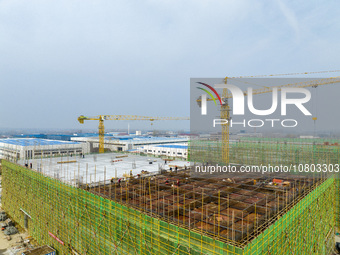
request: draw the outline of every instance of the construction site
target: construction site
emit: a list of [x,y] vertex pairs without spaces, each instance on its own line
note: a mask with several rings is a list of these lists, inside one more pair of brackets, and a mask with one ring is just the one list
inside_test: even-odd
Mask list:
[[[25,160],[17,164],[2,160],[3,189],[2,206],[17,223],[26,228],[39,243],[51,246],[61,254],[293,254],[330,254],[334,247],[334,229],[339,223],[337,185],[336,177],[328,173],[311,175],[274,173],[261,176],[257,174],[230,178],[204,178],[193,175],[193,165],[186,161],[165,159],[119,153],[89,154],[84,158],[79,156],[56,158],[41,158],[31,159],[32,168],[24,166]],[[241,159],[237,163],[246,165],[250,160],[256,164],[272,162],[287,164],[306,162],[321,162],[330,164],[339,162],[340,149],[335,140],[312,142],[310,140],[246,138],[230,145],[230,153],[232,160]],[[189,148],[189,156],[193,158],[202,157],[202,153],[215,152],[219,146],[212,142],[209,143],[209,150],[202,150],[205,141],[191,141]],[[205,157],[213,162],[212,154]],[[300,153],[296,152],[298,145]]]
[[[267,164],[276,165],[281,164],[286,165],[295,164],[293,165],[306,164],[335,164],[339,163],[340,149],[339,139],[324,139],[320,138],[316,139],[300,138],[266,138],[245,137],[232,141],[229,144],[229,151],[228,155],[231,163],[243,165],[256,165]],[[189,151],[190,161],[195,162],[206,162],[223,164],[223,159],[222,155],[225,148],[221,141],[198,140],[198,139],[190,141]]]
[[[87,117],[82,115],[77,120],[82,124],[89,119],[99,121],[98,140],[98,153],[67,154],[43,157],[42,153],[37,156],[2,160],[2,207],[15,222],[27,230],[40,245],[48,245],[61,254],[241,254],[247,255],[264,254],[334,254],[334,236],[340,224],[339,187],[338,174],[340,159],[339,138],[272,138],[244,137],[230,139],[229,125],[222,126],[222,140],[192,138],[187,145],[171,145],[186,152],[187,157],[171,156],[169,151],[164,154],[145,155],[146,150],[110,152],[106,150],[104,120],[183,120],[188,118],[161,118],[129,115],[102,115]],[[196,168],[215,164],[233,166],[237,172],[245,166],[281,165],[299,167],[285,172],[256,173],[217,176],[197,175]],[[309,87],[337,83],[339,79],[331,78],[305,83],[285,85],[295,87]],[[221,104],[221,118],[230,119],[229,104]],[[327,171],[316,171],[318,165],[327,167]],[[312,167],[307,171],[300,171],[300,165]],[[272,88],[260,91],[258,93],[272,92]],[[152,144],[160,149],[166,145]],[[229,98],[225,92],[221,97]],[[28,155],[23,150],[22,155]]]
[[191,178],[188,170],[178,169],[170,173],[142,175],[118,182],[104,181],[95,183],[71,185],[57,179],[46,176],[40,172],[6,161],[2,161],[3,181],[2,206],[15,222],[26,228],[33,237],[41,244],[47,244],[55,249],[61,254],[293,254],[330,254],[334,246],[334,232],[337,208],[334,202],[336,187],[335,179],[324,176],[313,178],[305,178],[300,176],[275,179],[276,175],[261,178],[237,179],[228,180]]

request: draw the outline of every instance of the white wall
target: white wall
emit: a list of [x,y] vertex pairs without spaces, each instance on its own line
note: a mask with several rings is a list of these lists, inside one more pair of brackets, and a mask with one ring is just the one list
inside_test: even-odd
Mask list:
[[[151,155],[161,156],[174,157],[187,159],[188,150],[187,149],[177,148],[161,147],[157,147],[157,145],[146,145],[138,148],[138,151],[143,152],[147,154],[153,154]],[[179,145],[188,145],[186,144],[176,144]]]
[[56,145],[44,145],[28,146],[24,146],[9,144],[0,141],[0,158],[11,160],[22,159],[29,159],[34,158],[47,157],[61,155],[78,154],[82,153],[84,154],[88,153],[87,145],[82,143],[76,144],[68,144],[68,143]]

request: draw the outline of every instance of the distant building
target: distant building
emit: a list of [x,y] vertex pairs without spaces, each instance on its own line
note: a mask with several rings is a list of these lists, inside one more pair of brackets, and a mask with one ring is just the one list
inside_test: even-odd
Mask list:
[[180,144],[171,144],[155,145],[151,145],[141,146],[138,150],[139,152],[143,152],[147,154],[150,154],[158,156],[162,156],[178,158],[182,158],[187,159],[188,155],[188,147],[187,143],[184,143]]
[[303,139],[308,139],[319,138],[319,137],[311,135],[301,135],[300,138]]
[[[118,135],[118,136],[109,137],[105,137],[104,141],[104,145],[105,149],[113,152],[118,151],[128,151],[135,150],[141,146],[152,145],[173,144],[180,143],[184,143],[188,142],[188,138],[180,138],[158,137],[151,137],[131,135],[121,135],[123,136]],[[81,142],[86,144],[87,149],[91,152],[95,152],[99,146],[99,140],[98,136],[96,137],[75,137],[71,138],[72,141]]]
[[65,156],[73,154],[74,155],[84,153],[82,154],[88,153],[85,145],[77,142],[63,141],[55,140],[51,140],[36,138],[12,138],[10,139],[0,139],[0,159],[16,160],[25,159],[30,159],[43,157],[60,156],[65,155]]

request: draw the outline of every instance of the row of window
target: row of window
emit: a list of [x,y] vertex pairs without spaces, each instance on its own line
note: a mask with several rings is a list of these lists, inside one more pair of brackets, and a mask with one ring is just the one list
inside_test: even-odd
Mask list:
[[62,152],[56,151],[43,151],[43,153],[40,152],[42,151],[36,152],[33,154],[36,156],[40,156],[41,154],[46,155],[50,155],[52,152],[52,155],[63,154],[67,154],[80,153],[83,151],[81,150],[75,150],[77,151],[71,150],[73,151],[60,151]]
[[[157,153],[156,152],[155,150],[145,150],[145,152]],[[166,154],[166,153],[170,154],[170,151],[166,152],[167,151],[161,151],[163,152],[159,151],[157,152],[160,153]],[[182,155],[182,152],[177,152],[177,155]],[[173,152],[173,154],[176,154],[176,152]],[[184,153],[185,156],[187,153]]]
[[[40,151],[42,150],[35,151],[29,150],[25,151],[25,158],[29,159],[33,157],[38,157],[42,155],[49,155],[68,154],[79,154],[83,151],[80,149],[76,149],[78,150],[62,151],[55,151],[57,150],[50,151],[52,150],[46,151]],[[19,159],[20,155],[19,153],[15,151],[5,150],[0,150],[0,158],[15,157],[17,156]]]

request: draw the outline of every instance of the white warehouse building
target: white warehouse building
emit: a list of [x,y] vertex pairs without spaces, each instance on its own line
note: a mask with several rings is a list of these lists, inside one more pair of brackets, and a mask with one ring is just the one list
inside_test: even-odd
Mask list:
[[147,154],[151,154],[157,156],[164,156],[178,158],[182,158],[187,159],[188,155],[188,147],[187,143],[182,143],[180,144],[168,144],[148,145],[142,146],[138,148],[138,152],[143,152]]
[[71,141],[66,141],[52,140],[33,138],[11,138],[9,139],[0,139],[0,159],[6,159],[14,161],[22,159],[26,160],[35,158],[57,156],[64,156],[80,154],[84,154],[89,153],[85,144]]
[[[128,136],[115,136],[111,137],[105,137],[104,141],[104,145],[105,149],[113,152],[118,151],[132,151],[136,150],[142,146],[151,145],[159,145],[164,144],[162,145],[171,144],[184,143],[188,142],[188,138],[180,138],[158,137],[150,137]],[[88,150],[92,152],[93,148],[99,148],[99,137],[72,137],[71,140],[74,141],[81,142],[86,144]]]

